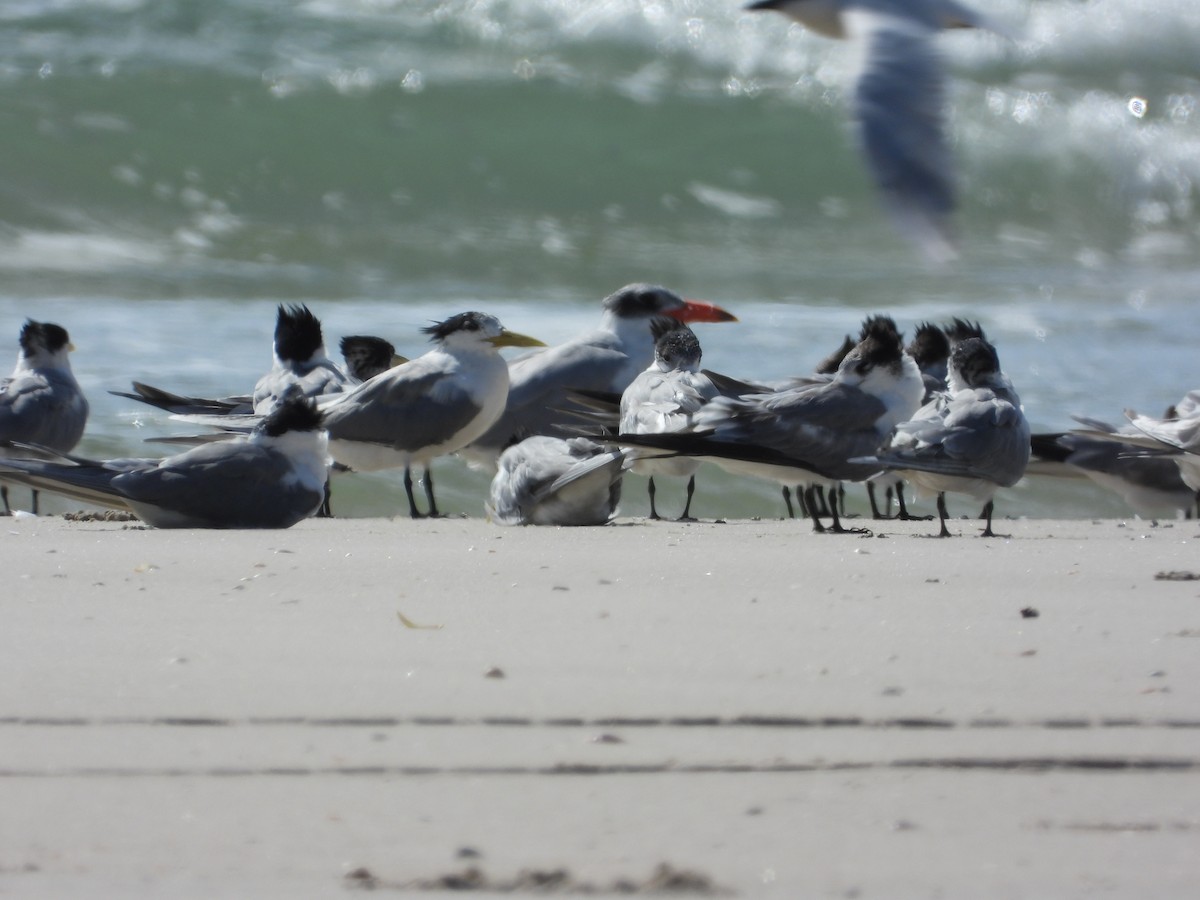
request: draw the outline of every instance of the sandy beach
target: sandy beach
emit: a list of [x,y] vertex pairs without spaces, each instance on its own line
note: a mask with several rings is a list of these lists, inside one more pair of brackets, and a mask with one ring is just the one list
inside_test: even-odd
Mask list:
[[502,529],[479,519],[307,521],[286,532],[175,532],[51,517],[0,522],[5,594],[0,656],[0,895],[15,896],[325,897],[354,889],[392,892],[472,886],[487,894],[675,888],[684,895],[810,897],[1002,897],[1189,896],[1195,887],[1200,826],[1200,526],[1192,522],[1006,520],[1010,539],[975,539],[976,522],[953,521],[958,540],[926,539],[931,523],[883,523],[873,536],[814,536],[806,523],[743,521],[683,525],[632,520],[594,529]]

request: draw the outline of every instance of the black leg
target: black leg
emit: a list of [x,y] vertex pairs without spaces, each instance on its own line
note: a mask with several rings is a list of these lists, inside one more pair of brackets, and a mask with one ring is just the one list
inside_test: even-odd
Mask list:
[[814,526],[814,533],[824,533],[826,529],[820,521],[819,517],[816,513],[816,492],[820,489],[816,484],[808,487],[805,493],[805,501],[807,509]]
[[418,519],[422,517],[416,505],[413,490],[413,484],[411,472],[411,467],[406,466],[404,474],[404,485],[410,509],[410,517],[413,519]]
[[831,514],[829,505],[827,501],[826,493],[823,485],[815,485],[810,491],[808,498],[809,503],[816,511],[816,516],[830,516]]
[[694,494],[695,486],[695,476],[691,475],[687,485],[685,507],[679,521],[696,521],[690,517],[690,506]]
[[939,537],[952,537],[946,525],[947,512],[944,492],[939,492],[937,500],[937,506],[940,522],[940,530]]
[[12,516],[12,510],[10,505],[7,485],[0,484],[0,499],[2,499],[4,508],[4,515],[8,516]]
[[995,537],[992,527],[992,515],[994,507],[994,502],[989,499],[982,511],[982,517],[986,517],[986,526],[980,537]]
[[791,492],[786,485],[782,487],[782,495],[786,506],[789,519],[795,519],[795,514],[791,497]]
[[39,512],[39,492],[35,489],[31,489],[31,512],[36,516]]
[[324,488],[324,497],[321,505],[316,514],[316,518],[332,518],[333,516],[331,509],[331,480],[328,476]]
[[[866,481],[866,488],[873,519],[878,521],[887,517],[880,512],[877,502],[875,484],[873,481]],[[890,496],[890,487],[888,491]]]
[[909,513],[904,499],[903,488],[903,482],[896,483],[896,494],[899,510],[896,518],[903,521],[925,521],[933,519],[932,515],[917,515]]
[[651,476],[648,481],[648,491],[650,503],[650,514],[649,519],[657,520],[661,517],[657,514],[655,500],[656,489],[653,477]]
[[795,489],[795,494],[799,510],[800,517],[808,517],[809,513],[809,509],[807,501],[807,494],[806,490],[802,485],[798,485]]
[[440,518],[441,514],[438,509],[435,498],[431,467],[429,464],[424,467],[424,488],[428,506],[428,517],[435,518]]

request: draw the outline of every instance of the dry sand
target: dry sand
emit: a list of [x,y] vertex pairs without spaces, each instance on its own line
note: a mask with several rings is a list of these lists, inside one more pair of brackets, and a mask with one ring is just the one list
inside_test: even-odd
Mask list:
[[955,521],[956,540],[929,539],[930,523],[886,523],[875,537],[812,536],[806,523],[665,524],[628,521],[597,529],[503,529],[479,520],[311,520],[285,532],[169,532],[49,518],[0,521],[4,592],[0,650],[0,896],[328,897],[370,887],[381,895],[473,878],[490,895],[532,892],[539,876],[567,891],[642,885],[665,863],[687,896],[802,897],[1193,897],[1200,871],[1200,580],[1200,524],[1045,520],[997,523],[1012,539],[977,540],[975,522]]

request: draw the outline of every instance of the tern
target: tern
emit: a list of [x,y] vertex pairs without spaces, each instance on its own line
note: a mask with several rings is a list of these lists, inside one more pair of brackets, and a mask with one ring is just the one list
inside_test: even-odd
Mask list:
[[425,489],[431,517],[438,515],[429,468],[432,459],[457,452],[486,432],[502,413],[509,389],[509,367],[497,351],[502,347],[544,347],[541,341],[506,330],[494,316],[478,312],[464,312],[423,329],[436,346],[428,353],[381,373],[346,392],[322,399],[321,404],[330,438],[330,453],[336,462],[353,471],[364,472],[403,467],[411,516],[420,517],[412,492],[411,466],[418,463],[426,469]]
[[505,449],[499,459],[497,472],[491,483],[487,511],[491,521],[504,525],[534,525],[585,526],[606,524],[616,513],[621,494],[624,456],[585,438],[564,438],[536,435]]
[[[69,452],[77,445],[84,432],[89,412],[89,405],[71,369],[69,354],[73,348],[66,330],[56,324],[27,320],[20,333],[18,358],[12,375],[0,381],[0,459],[9,452],[4,445],[14,442],[36,443],[56,452]],[[7,486],[0,483],[0,494],[6,514],[11,514]],[[38,490],[34,487],[30,511],[38,513]]]
[[341,338],[339,346],[345,365],[345,371],[355,383],[363,382],[388,369],[404,363],[407,359],[396,354],[394,345],[385,339],[376,336],[364,335],[352,335]]
[[569,392],[573,390],[605,392],[619,396],[636,376],[652,362],[655,339],[650,327],[656,318],[667,317],[684,322],[733,322],[736,317],[712,303],[685,299],[660,286],[638,283],[623,287],[605,299],[600,327],[553,347],[518,358],[509,363],[509,390],[502,416],[461,454],[475,466],[494,469],[501,450],[513,443],[536,434],[558,434],[558,428],[568,418],[560,411],[570,406]]
[[[656,341],[653,364],[638,375],[624,392],[620,402],[620,433],[639,435],[688,432],[693,430],[696,413],[721,393],[710,377],[699,370],[703,351],[693,331],[679,322],[677,327],[666,329]],[[688,478],[685,505],[679,521],[691,521],[690,508],[695,488],[695,473],[701,464],[700,460],[684,456],[664,457],[641,453],[637,447],[623,448],[626,458],[626,467],[636,473],[647,475],[651,519],[660,519],[655,504],[655,475]]]
[[[815,498],[815,488],[843,481],[862,481],[879,471],[880,465],[856,463],[855,458],[876,452],[898,422],[908,419],[919,406],[923,392],[921,377],[913,360],[904,353],[901,337],[891,319],[882,316],[869,319],[863,328],[863,338],[843,360],[831,380],[778,391],[715,398],[696,413],[691,434],[618,435],[617,443],[710,460],[729,471],[793,485],[798,479],[806,481],[810,498]],[[810,502],[807,507],[817,533],[826,532]],[[845,532],[833,503],[833,533]]]
[[281,403],[251,434],[203,445],[164,459],[89,460],[30,444],[21,446],[50,457],[50,462],[42,459],[0,459],[0,476],[99,506],[130,511],[147,524],[157,528],[286,528],[316,512],[323,501],[329,460],[326,434],[322,427],[321,416],[310,401],[298,397]]
[[950,359],[947,392],[936,394],[908,421],[898,424],[888,448],[871,457],[858,460],[862,465],[876,465],[902,473],[920,492],[936,493],[941,537],[947,537],[945,492],[965,493],[984,503],[982,516],[986,518],[985,537],[995,536],[992,530],[993,496],[998,487],[1013,485],[1023,476],[1030,456],[1030,429],[1011,381],[1002,373],[996,349],[983,338],[968,338],[955,344]]
[[953,164],[943,125],[944,76],[933,38],[943,29],[984,28],[1000,33],[998,26],[954,0],[757,0],[745,8],[752,11],[775,10],[823,36],[856,41],[863,45],[863,59],[855,80],[853,110],[859,142],[874,180],[901,230],[911,236],[930,261],[943,264],[957,257],[951,234],[950,219],[955,203]]
[[[1097,423],[1084,422],[1094,427],[1076,432],[1089,437],[1131,445],[1153,453],[1167,456],[1177,465],[1179,474],[1186,486],[1194,491],[1200,491],[1200,415],[1194,412],[1189,416],[1161,419],[1139,414],[1132,410],[1125,410],[1131,427],[1122,429],[1118,432],[1100,430],[1093,426]],[[1192,408],[1186,401],[1196,392],[1192,391],[1184,402],[1176,405],[1175,412],[1182,406],[1186,411]]]
[[[1121,443],[1072,432],[1033,434],[1031,439],[1032,457],[1027,472],[1040,475],[1085,477],[1093,483],[1117,494],[1139,515],[1150,518],[1166,513],[1188,512],[1195,507],[1196,493],[1186,485],[1173,458],[1165,453],[1144,450],[1131,443]],[[1076,418],[1092,430],[1120,435],[1122,430],[1099,420]]]

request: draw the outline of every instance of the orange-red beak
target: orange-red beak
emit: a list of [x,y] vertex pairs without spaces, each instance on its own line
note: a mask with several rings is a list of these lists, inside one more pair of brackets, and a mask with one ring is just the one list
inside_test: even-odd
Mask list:
[[684,301],[683,307],[665,312],[666,314],[683,322],[731,322],[738,321],[734,315],[713,303],[688,299]]

